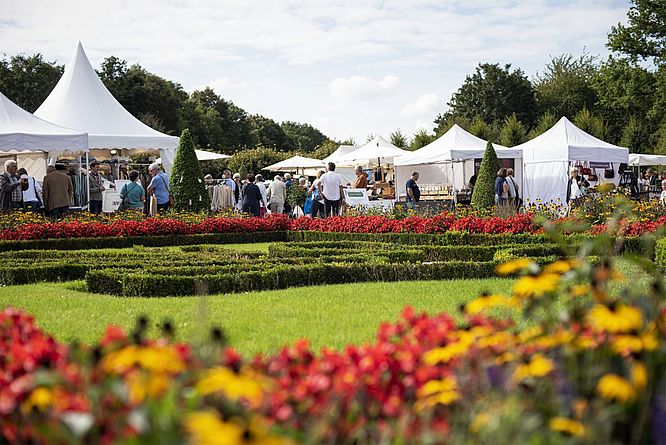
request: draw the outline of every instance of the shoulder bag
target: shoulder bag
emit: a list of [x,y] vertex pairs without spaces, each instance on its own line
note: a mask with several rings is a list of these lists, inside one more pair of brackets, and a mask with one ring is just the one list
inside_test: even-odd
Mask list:
[[171,193],[168,185],[164,178],[161,176],[160,176],[166,188],[169,195],[169,207],[171,207],[173,208],[175,204],[175,201],[172,193]]

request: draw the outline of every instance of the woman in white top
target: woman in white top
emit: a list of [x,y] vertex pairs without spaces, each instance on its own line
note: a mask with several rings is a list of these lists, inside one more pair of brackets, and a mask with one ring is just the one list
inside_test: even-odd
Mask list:
[[318,172],[316,178],[311,185],[308,190],[311,195],[312,193],[312,207],[311,214],[313,218],[325,218],[325,206],[323,197],[322,197],[319,189],[320,177],[325,173],[323,170]]
[[662,190],[660,196],[660,204],[666,206],[666,179],[661,181]]
[[18,175],[28,180],[28,189],[22,192],[23,194],[23,206],[25,211],[36,211],[42,207],[42,186],[36,181],[34,177],[28,175],[25,168],[22,168],[17,171]]
[[268,210],[267,191],[266,187],[264,183],[263,176],[259,173],[255,178],[255,183],[258,187],[260,191],[261,195],[260,208],[260,216],[262,217],[266,214],[270,213],[269,208]]

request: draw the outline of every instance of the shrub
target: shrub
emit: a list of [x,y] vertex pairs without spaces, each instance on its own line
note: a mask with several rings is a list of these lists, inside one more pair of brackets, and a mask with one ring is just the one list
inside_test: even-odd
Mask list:
[[666,238],[663,238],[656,242],[655,255],[655,260],[657,265],[662,268],[666,269]]
[[492,209],[495,204],[494,194],[494,186],[497,173],[500,168],[500,164],[494,149],[492,143],[488,142],[481,164],[473,191],[471,203],[476,210],[487,210]]
[[191,135],[189,129],[184,129],[180,137],[179,143],[170,177],[170,190],[174,197],[176,210],[182,210],[194,212],[209,210],[210,206],[210,199],[206,190],[199,164],[195,151],[195,145]]

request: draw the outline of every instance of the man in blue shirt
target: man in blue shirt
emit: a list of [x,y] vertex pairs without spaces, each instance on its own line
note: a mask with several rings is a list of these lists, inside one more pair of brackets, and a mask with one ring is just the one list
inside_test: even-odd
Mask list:
[[169,208],[170,200],[169,179],[166,173],[160,171],[160,164],[154,163],[149,166],[149,174],[153,177],[148,187],[148,194],[154,194],[157,200],[157,211],[165,211]]
[[414,208],[416,204],[420,199],[420,190],[417,183],[419,176],[419,172],[413,172],[411,177],[406,183],[406,192],[407,194],[406,198],[407,208]]

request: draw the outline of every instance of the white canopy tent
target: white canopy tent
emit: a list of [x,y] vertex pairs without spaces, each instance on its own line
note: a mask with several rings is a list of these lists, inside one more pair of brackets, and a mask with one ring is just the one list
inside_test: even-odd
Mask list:
[[[230,155],[221,154],[213,152],[195,149],[196,156],[198,161],[209,161],[214,160],[231,158]],[[154,162],[161,164],[163,159],[157,158]]]
[[392,164],[395,158],[402,156],[410,152],[399,148],[394,145],[379,135],[364,145],[343,155],[338,158],[338,162],[342,163],[358,163],[366,165],[382,164]]
[[316,159],[299,156],[294,156],[285,160],[264,168],[263,170],[266,170],[276,172],[290,172],[303,173],[305,170],[312,169],[318,170],[325,169],[325,165],[324,161]]
[[[458,190],[464,188],[474,172],[474,159],[482,159],[488,142],[468,132],[455,123],[448,131],[431,143],[413,152],[407,154],[396,159],[395,165],[399,196],[406,196],[406,191],[403,186],[415,170],[419,173],[419,182],[423,184],[452,184],[454,188]],[[513,148],[509,148],[496,144],[492,144],[499,159],[522,159],[522,151]],[[515,162],[515,178],[520,183],[522,176],[521,162]]]
[[[595,137],[583,131],[570,122],[566,117],[562,117],[551,129],[533,139],[513,148],[523,150],[524,174],[523,188],[525,202],[535,202],[538,198],[543,202],[565,202],[568,182],[570,174],[570,166],[578,162],[588,162],[607,163],[614,169],[614,178],[607,181],[619,183],[619,164],[628,162],[628,149],[610,144]],[[603,171],[598,177],[603,182]]]
[[628,164],[633,167],[647,166],[666,165],[666,156],[664,155],[640,154],[630,153],[628,159]]
[[132,116],[113,96],[102,83],[89,61],[79,41],[73,57],[67,65],[64,74],[48,97],[36,111],[35,116],[63,126],[87,132],[89,143],[95,157],[101,159],[105,154],[96,150],[120,149],[122,157],[131,154],[160,153],[167,171],[171,168],[179,138],[167,135],[151,128]]
[[88,134],[56,125],[41,119],[24,110],[10,100],[0,92],[0,157],[17,159],[21,167],[26,168],[30,175],[40,180],[46,175],[46,156],[66,152],[88,152]]
[[331,162],[338,164],[343,165],[340,161],[343,157],[354,151],[360,147],[353,145],[340,145],[334,152],[322,160],[326,163]]

